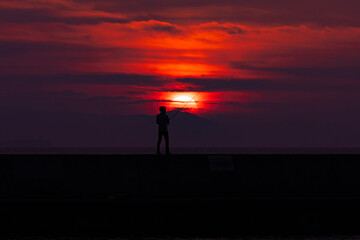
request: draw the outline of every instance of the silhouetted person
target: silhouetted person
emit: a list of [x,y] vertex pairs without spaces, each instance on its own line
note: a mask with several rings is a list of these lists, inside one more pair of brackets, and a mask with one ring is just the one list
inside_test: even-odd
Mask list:
[[167,125],[168,125],[170,121],[168,116],[166,114],[166,107],[162,106],[159,109],[161,113],[156,116],[156,122],[158,125],[158,135],[157,150],[157,154],[161,154],[160,151],[160,147],[162,139],[162,136],[164,136],[166,145],[166,154],[169,154],[169,139]]

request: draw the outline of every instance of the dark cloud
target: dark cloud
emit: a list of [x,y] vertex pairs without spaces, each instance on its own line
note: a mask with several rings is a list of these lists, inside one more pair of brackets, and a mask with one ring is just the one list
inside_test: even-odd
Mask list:
[[155,92],[186,92],[199,91],[199,86],[187,86],[185,87],[184,87],[180,89],[177,88],[173,89],[169,87],[157,89],[150,89],[150,91]]
[[[33,54],[39,52],[47,52],[54,53],[57,51],[67,52],[71,52],[75,51],[85,53],[91,51],[91,47],[83,45],[73,44],[59,43],[41,42],[19,41],[0,41],[0,49],[1,47],[0,57],[8,57],[12,55],[29,53]],[[78,56],[70,56],[75,58]]]
[[103,103],[107,102],[115,104],[139,104],[154,103],[158,103],[173,102],[172,100],[160,99],[141,99],[137,97],[119,96],[112,97],[110,96],[94,96],[96,97],[84,98],[81,100],[84,102],[96,102]]
[[52,81],[64,82],[71,83],[97,84],[125,85],[151,86],[162,86],[165,82],[156,76],[145,75],[131,74],[77,74],[73,75],[67,74],[57,75],[51,76]]
[[323,67],[316,67],[318,66],[310,67],[259,67],[251,65],[241,62],[234,62],[230,63],[232,68],[243,70],[247,70],[259,72],[267,72],[278,73],[290,76],[306,77],[327,78],[335,78],[356,79],[360,78],[360,61],[356,66],[356,62],[352,62],[352,66],[345,66]]
[[140,95],[144,93],[145,92],[131,91],[125,91],[124,94],[131,95]]
[[161,79],[161,77],[147,75],[127,74],[55,74],[53,75],[2,75],[3,83],[7,82],[16,84],[20,85],[24,83],[30,83],[33,85],[40,85],[47,86],[45,85],[68,84],[94,84],[117,85],[122,85],[145,86],[159,86],[159,87],[164,85],[164,80]]
[[169,102],[173,102],[172,100],[158,99],[150,99],[144,100],[146,99],[139,99],[141,100],[137,100],[125,102],[123,103],[128,104],[137,104],[152,103],[160,103]]
[[8,9],[0,8],[0,21],[4,23],[8,22],[9,23],[30,23],[39,22],[43,23],[52,22],[59,22],[69,24],[97,24],[101,22],[122,23],[126,23],[131,22],[126,18],[103,16],[76,16],[76,12],[73,12],[74,16],[62,16],[58,14],[52,10],[46,9]]
[[147,26],[143,29],[147,30],[159,32],[163,32],[171,34],[180,34],[181,32],[181,30],[172,25],[168,24],[154,23],[150,25],[145,25]]
[[[0,62],[3,66],[2,73],[4,81],[6,81],[5,74],[23,74],[22,78],[27,74],[36,74],[41,75],[62,72],[66,71],[73,66],[79,63],[84,63],[96,61],[97,57],[96,56],[97,48],[84,45],[76,44],[42,42],[6,41],[0,41],[0,47],[2,50],[0,53]],[[102,50],[106,52],[106,49]]]
[[136,61],[144,57],[145,50],[133,48],[121,47],[106,47],[90,45],[91,41],[90,39],[84,39],[85,44],[48,42],[16,41],[0,41],[0,62],[2,66],[2,75],[11,74],[16,74],[47,75],[64,72],[74,72],[74,67],[76,72],[88,71],[90,66],[103,63],[105,55],[106,60],[119,62],[120,64],[129,61]]
[[[121,1],[107,0],[102,1],[90,0],[79,0],[75,2],[87,6],[95,6],[92,10],[85,9],[82,11],[102,11],[110,13],[128,15],[129,19],[125,18],[108,16],[57,16],[52,8],[47,8],[19,9],[0,9],[0,20],[3,22],[62,22],[70,24],[93,24],[101,22],[112,22],[123,23],[132,20],[140,20],[181,21],[187,21],[210,22],[215,21],[222,22],[253,23],[267,25],[295,25],[308,24],[340,26],[360,26],[360,18],[357,11],[360,7],[360,2],[356,0],[349,0],[345,1],[337,0],[322,0],[312,1],[308,0],[296,1],[275,0],[270,2],[266,0],[251,1],[243,0],[228,0],[220,1],[216,0],[202,1],[204,0],[197,1],[175,0],[170,1],[160,0],[155,1],[141,0],[125,0]],[[65,11],[71,11],[71,7],[67,7]],[[59,6],[59,10],[64,10]],[[76,8],[72,11],[76,13]]]
[[210,26],[205,28],[205,29],[212,30],[222,31],[227,33],[230,34],[241,34],[245,33],[245,29],[244,31],[242,28],[235,26],[223,26],[219,25],[217,26]]
[[220,91],[253,91],[274,90],[289,90],[291,85],[284,83],[280,83],[273,80],[257,79],[216,79],[208,78],[204,79],[194,78],[178,78],[177,81],[195,86],[191,88],[197,89],[197,91],[213,92]]
[[305,78],[299,79],[293,79],[289,78],[283,79],[227,79],[201,78],[178,78],[177,81],[191,85],[193,86],[188,89],[184,89],[184,91],[203,91],[207,92],[228,91],[342,91],[355,92],[360,90],[360,85],[356,82],[349,82],[345,83],[343,82],[318,79],[314,80]]
[[[245,22],[250,22],[258,24],[296,25],[310,23],[321,25],[356,26],[360,26],[360,18],[357,11],[360,7],[360,2],[356,0],[349,0],[345,1],[337,0],[319,0],[315,1],[307,0],[299,1],[277,0],[269,2],[268,0],[246,1],[248,0],[226,0],[222,1],[214,0],[201,0],[197,1],[185,0],[175,0],[171,1],[163,0],[154,1],[140,0],[133,1],[128,0],[120,1],[105,0],[97,4],[98,8],[103,10],[124,12],[134,16],[142,16],[143,19],[147,19],[168,20],[185,20],[198,21]],[[189,12],[193,12],[192,16]]]
[[84,99],[87,101],[89,100],[92,101],[102,101],[107,100],[114,101],[118,100],[122,101],[131,99],[131,98],[124,96],[117,96],[113,97],[109,96],[97,96],[93,97]]

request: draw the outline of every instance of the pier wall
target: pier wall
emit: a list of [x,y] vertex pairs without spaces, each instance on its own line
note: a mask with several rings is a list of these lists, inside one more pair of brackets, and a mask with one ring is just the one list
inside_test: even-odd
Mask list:
[[0,182],[0,224],[3,234],[38,235],[79,235],[95,234],[116,236],[146,234],[150,236],[159,235],[184,235],[199,236],[214,235],[218,236],[242,234],[324,234],[331,233],[360,234],[356,218],[360,215],[360,163],[358,155],[178,155],[157,157],[153,155],[1,155]]
[[158,158],[154,155],[1,155],[1,172],[0,197],[12,199],[22,198],[43,199],[100,199],[123,198],[246,198],[323,198],[329,197],[342,198],[360,198],[360,160],[358,155],[234,155],[230,156],[212,155],[177,155]]

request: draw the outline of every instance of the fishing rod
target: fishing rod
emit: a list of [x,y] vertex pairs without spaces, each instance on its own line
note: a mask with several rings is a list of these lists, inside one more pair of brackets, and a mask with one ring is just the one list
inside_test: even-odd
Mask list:
[[190,100],[186,102],[184,106],[176,111],[175,113],[169,120],[173,119],[176,115],[188,105],[191,101],[191,100],[195,100],[193,99],[201,93],[199,92],[193,96]]

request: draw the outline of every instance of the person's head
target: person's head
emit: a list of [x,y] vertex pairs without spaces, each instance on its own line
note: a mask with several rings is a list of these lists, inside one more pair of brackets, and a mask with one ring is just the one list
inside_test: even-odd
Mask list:
[[164,106],[160,106],[159,110],[160,110],[161,113],[166,113],[166,107]]

